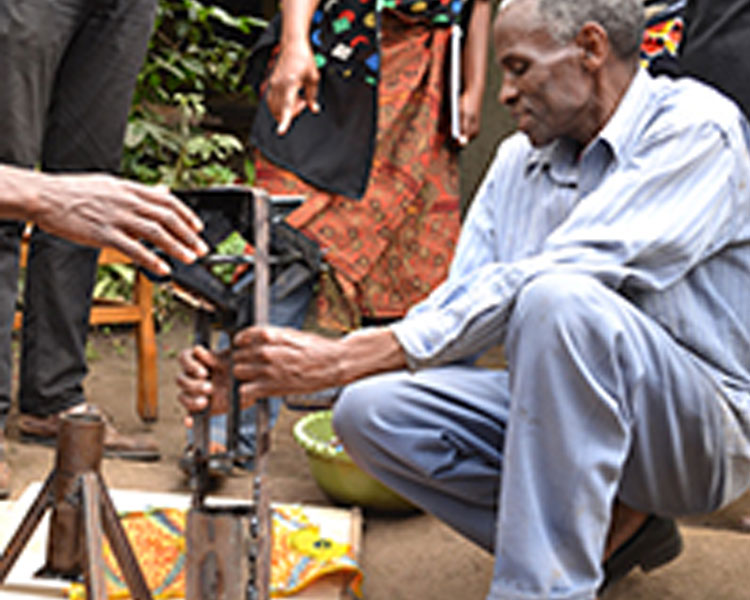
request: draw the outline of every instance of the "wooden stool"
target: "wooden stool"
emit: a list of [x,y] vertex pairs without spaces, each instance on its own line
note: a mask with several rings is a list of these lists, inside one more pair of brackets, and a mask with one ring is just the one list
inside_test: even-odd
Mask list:
[[[116,302],[98,303],[94,298],[89,321],[90,325],[119,324],[135,324],[137,362],[137,411],[143,421],[154,421],[158,417],[158,393],[157,350],[153,317],[153,284],[139,269],[135,279],[132,302]],[[98,265],[115,264],[132,264],[132,260],[113,248],[103,248],[99,254]],[[25,267],[27,263],[29,232],[28,227],[22,239],[20,254],[20,266]],[[22,326],[22,312],[17,310],[14,319],[14,330]]]

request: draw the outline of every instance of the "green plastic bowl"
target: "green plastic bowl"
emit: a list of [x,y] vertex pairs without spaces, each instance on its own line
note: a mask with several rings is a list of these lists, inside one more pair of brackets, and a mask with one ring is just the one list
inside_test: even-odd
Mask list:
[[309,414],[297,421],[293,429],[293,435],[298,444],[305,450],[312,475],[323,492],[336,504],[353,505],[384,512],[412,512],[416,510],[415,506],[358,467],[346,452],[334,433],[332,425],[332,410],[323,410]]

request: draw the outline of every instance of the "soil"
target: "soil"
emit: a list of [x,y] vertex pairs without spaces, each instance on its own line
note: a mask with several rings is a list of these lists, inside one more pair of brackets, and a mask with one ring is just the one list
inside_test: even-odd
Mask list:
[[[188,317],[178,317],[158,335],[160,392],[158,421],[142,424],[135,411],[136,383],[133,335],[127,330],[92,333],[90,344],[90,373],[85,383],[88,400],[105,410],[121,430],[128,432],[151,432],[159,441],[163,458],[155,463],[141,463],[119,460],[105,460],[102,472],[109,487],[186,493],[186,482],[176,465],[184,446],[183,412],[175,399],[176,353],[191,342],[191,323]],[[480,600],[485,597],[492,574],[492,557],[468,542],[433,517],[424,514],[396,517],[366,513],[362,562],[365,575],[365,593],[368,600]],[[745,600],[750,597],[750,570],[746,567],[750,550],[750,494],[720,512],[680,521],[686,549],[676,561],[650,574],[635,572],[613,588],[606,599],[627,600]],[[272,500],[330,505],[311,477],[303,451],[294,443],[291,427],[304,413],[283,410],[273,434],[269,469]],[[9,434],[9,456],[13,472],[12,485],[13,497],[18,497],[29,482],[42,479],[52,469],[53,449],[18,442],[11,423]],[[251,488],[251,474],[243,473],[225,479],[214,494],[239,497],[248,494]]]

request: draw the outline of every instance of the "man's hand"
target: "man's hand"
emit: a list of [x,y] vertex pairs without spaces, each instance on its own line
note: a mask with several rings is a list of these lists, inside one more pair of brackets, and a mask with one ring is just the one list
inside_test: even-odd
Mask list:
[[[388,328],[376,328],[359,331],[342,338],[333,339],[293,329],[268,326],[253,326],[242,330],[234,336],[231,359],[233,376],[240,382],[240,400],[243,407],[251,405],[259,398],[291,394],[309,393],[346,384],[369,375],[404,368],[407,362],[400,344]],[[176,381],[180,389],[179,400],[190,413],[198,412],[210,407],[211,413],[226,412],[230,390],[229,373],[229,357],[225,354],[216,354],[199,345],[181,352],[179,359],[182,372]]]
[[234,336],[233,373],[236,379],[243,382],[240,387],[241,402],[245,406],[253,403],[258,398],[281,395],[309,393],[350,383],[363,377],[383,372],[404,368],[407,360],[396,338],[388,328],[375,328],[358,331],[342,338],[333,339],[314,334],[287,328],[255,326],[243,330]]
[[317,101],[318,87],[320,76],[313,54],[311,46],[307,40],[300,40],[299,42],[282,46],[278,61],[269,79],[268,85],[267,102],[272,115],[278,123],[277,131],[278,135],[284,135],[289,129],[293,120],[307,107],[316,114],[320,109]]
[[479,134],[481,117],[481,105],[482,97],[470,92],[466,91],[460,95],[459,107],[461,136],[458,144],[465,146]]
[[141,242],[146,240],[173,257],[188,263],[207,252],[208,248],[198,234],[203,226],[200,220],[189,208],[163,188],[146,186],[107,175],[94,174],[76,175],[60,175],[32,174],[43,178],[31,202],[29,218],[45,231],[82,244],[98,247],[112,246],[146,268],[162,275],[169,274],[169,266]]
[[[177,379],[177,385],[180,390],[178,399],[189,413],[199,412],[209,408],[211,413],[217,414],[227,412],[231,390],[230,373],[230,359],[228,351],[217,354],[202,346],[195,346],[181,352],[178,358],[181,369]],[[192,421],[189,416],[185,423],[188,427],[192,426]]]
[[239,332],[234,338],[233,373],[236,379],[243,382],[240,387],[242,405],[252,404],[257,398],[290,394],[307,393],[347,383],[342,366],[345,343],[342,339],[333,339],[293,329],[270,327],[250,327]]

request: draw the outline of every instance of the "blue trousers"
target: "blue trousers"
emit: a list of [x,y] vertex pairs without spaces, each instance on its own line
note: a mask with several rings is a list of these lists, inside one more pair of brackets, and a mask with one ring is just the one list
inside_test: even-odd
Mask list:
[[708,371],[658,325],[621,296],[588,277],[573,275],[542,275],[520,292],[505,337],[508,372],[458,365],[375,376],[347,387],[335,406],[334,427],[354,461],[387,485],[495,555],[493,579],[488,600],[593,599],[602,578],[601,565],[614,499],[647,513],[678,515],[713,511],[739,496],[750,485],[750,410],[732,406]]

